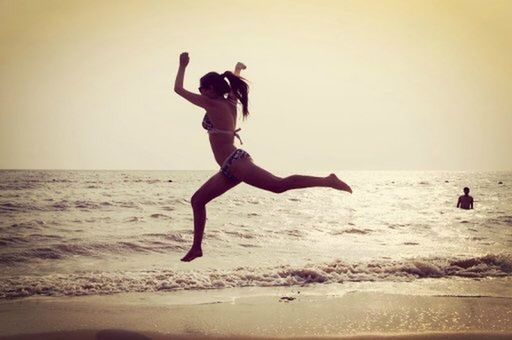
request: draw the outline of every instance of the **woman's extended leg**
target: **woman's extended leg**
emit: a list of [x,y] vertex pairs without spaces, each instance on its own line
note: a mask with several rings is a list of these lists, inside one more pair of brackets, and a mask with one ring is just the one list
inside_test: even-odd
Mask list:
[[241,181],[234,180],[230,180],[221,173],[219,172],[213,176],[198,189],[191,198],[191,204],[193,209],[194,221],[194,239],[192,247],[189,251],[181,260],[187,262],[191,261],[197,257],[202,256],[202,250],[201,246],[206,220],[206,204],[217,197],[239,184]]
[[346,191],[352,193],[350,186],[343,182],[334,174],[324,177],[298,175],[294,175],[282,178],[274,175],[264,169],[259,167],[250,160],[241,160],[232,165],[230,170],[233,175],[250,185],[266,190],[277,193],[281,193],[288,190],[312,187],[329,187],[340,190]]

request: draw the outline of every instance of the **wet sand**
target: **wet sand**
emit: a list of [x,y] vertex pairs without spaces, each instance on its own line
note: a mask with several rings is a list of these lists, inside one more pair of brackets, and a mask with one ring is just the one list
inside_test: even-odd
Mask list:
[[[256,337],[234,336],[208,336],[186,335],[162,334],[146,332],[136,332],[121,330],[83,330],[79,331],[44,333],[29,335],[23,335],[8,337],[1,337],[0,339],[21,340],[65,340],[69,339],[84,340],[151,340],[168,340],[172,339],[183,340],[199,339],[224,340],[240,339],[244,340],[275,339],[273,337]],[[489,333],[425,333],[423,334],[381,335],[377,334],[358,336],[320,337],[298,337],[301,339],[316,339],[320,338],[324,340],[336,339],[351,340],[431,340],[511,340],[511,334]],[[296,339],[297,337],[276,337],[276,339]]]
[[188,304],[152,303],[159,297],[155,294],[126,294],[117,296],[101,297],[42,298],[13,300],[0,303],[0,339],[159,339],[298,338],[400,339],[512,339],[512,299],[495,297],[446,297],[388,294],[373,292],[351,292],[339,297],[320,295],[261,296],[243,297],[231,301]]

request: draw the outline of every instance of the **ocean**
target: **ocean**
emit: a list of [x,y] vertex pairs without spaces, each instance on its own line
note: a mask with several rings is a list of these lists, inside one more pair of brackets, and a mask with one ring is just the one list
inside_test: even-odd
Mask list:
[[[188,264],[179,261],[192,244],[193,224],[190,197],[215,171],[109,171],[1,170],[0,175],[0,299],[52,296],[108,295],[121,293],[150,292],[169,293],[186,290],[206,290],[278,287],[295,290],[312,289],[335,292],[344,287],[384,287],[389,290],[427,291],[432,294],[471,296],[512,296],[512,172],[476,172],[338,171],[336,175],[352,186],[353,195],[328,188],[299,189],[276,195],[242,184],[208,204],[202,257]],[[475,199],[474,210],[456,209],[457,199],[466,185]],[[320,175],[317,171],[303,174]]]

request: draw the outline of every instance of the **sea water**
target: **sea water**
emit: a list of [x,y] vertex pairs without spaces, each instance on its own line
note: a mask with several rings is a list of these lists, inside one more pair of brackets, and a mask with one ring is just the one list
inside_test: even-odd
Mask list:
[[[190,197],[216,171],[70,171],[2,170],[0,174],[0,299],[33,296],[62,296],[99,295],[138,292],[172,292],[176,291],[252,287],[316,287],[322,289],[360,283],[417,284],[423,282],[464,282],[466,288],[449,294],[469,292],[474,295],[512,295],[510,288],[512,270],[512,172],[426,172],[340,171],[336,174],[354,189],[353,195],[328,188],[308,188],[276,194],[241,184],[208,204],[203,250],[204,256],[186,264],[179,260],[190,248],[193,238],[193,220]],[[465,186],[470,187],[475,202],[473,210],[456,209],[457,199]],[[479,285],[477,289],[468,288],[468,282],[502,282],[497,285]],[[308,175],[328,175],[311,171]]]

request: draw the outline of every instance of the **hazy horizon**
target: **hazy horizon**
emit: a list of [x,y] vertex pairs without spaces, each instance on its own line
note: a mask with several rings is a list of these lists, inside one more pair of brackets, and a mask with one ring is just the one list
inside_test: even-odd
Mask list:
[[[401,169],[319,169],[297,168],[296,171],[306,171],[310,173],[330,172],[339,174],[343,172],[348,173],[361,173],[365,172],[374,173],[398,173],[402,172],[407,173],[418,173],[422,172],[429,173],[498,173],[510,173],[512,170],[503,169],[505,170],[481,170],[467,169],[463,170],[431,169],[421,169],[417,170]],[[117,172],[207,172],[218,171],[218,168],[204,169],[81,169],[53,168],[55,169],[33,168],[29,169],[23,168],[5,168],[0,170],[5,172],[12,171],[53,171],[72,172],[76,171],[93,172],[95,171],[100,172],[110,172],[108,171]],[[272,168],[271,170],[278,174],[286,174],[295,169],[279,168]]]
[[250,82],[249,119],[238,123],[241,128],[242,148],[250,153],[257,164],[271,171],[336,171],[349,170],[420,171],[512,171],[512,133],[512,1],[395,1],[197,1],[189,3],[174,1],[16,1],[0,0],[0,169],[87,170],[218,170],[201,123],[203,112],[175,94],[172,87],[178,66],[178,54],[186,50],[191,56],[185,77],[185,88],[197,92],[198,79],[207,72],[231,70],[238,60],[249,66],[243,74]]

